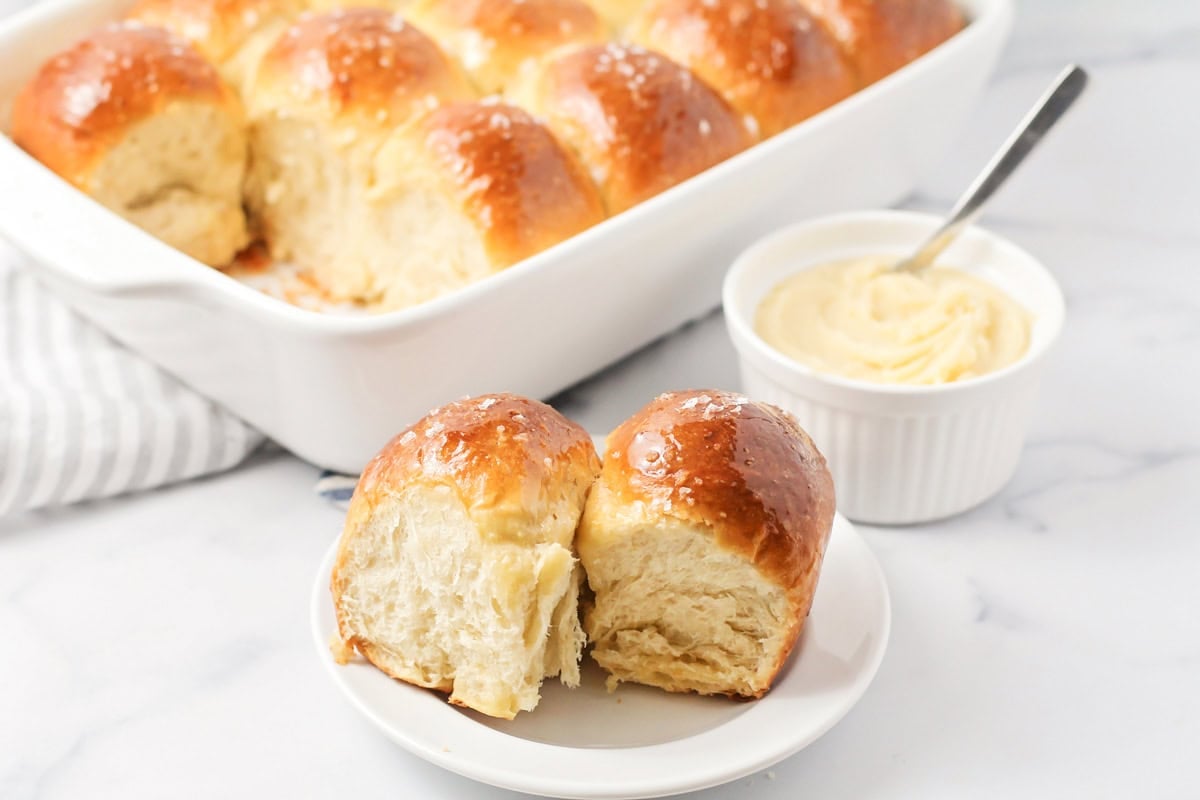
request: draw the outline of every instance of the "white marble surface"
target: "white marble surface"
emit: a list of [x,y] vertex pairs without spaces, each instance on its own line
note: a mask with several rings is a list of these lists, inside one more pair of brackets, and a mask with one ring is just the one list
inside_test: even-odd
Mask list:
[[[1025,0],[1002,67],[963,138],[911,204],[942,209],[1054,72],[1070,58],[1089,66],[1095,80],[1080,109],[993,208],[985,222],[1047,260],[1065,284],[1070,318],[1019,473],[998,499],[945,523],[904,529],[863,529],[888,574],[894,605],[893,641],[875,686],[845,720],[817,744],[768,772],[696,796],[707,798],[1197,797],[1200,792],[1200,232],[1200,5],[1191,0]],[[516,797],[440,772],[390,745],[343,703],[321,671],[309,642],[306,599],[320,556],[339,529],[339,514],[311,494],[315,470],[283,454],[264,454],[236,473],[132,498],[0,521],[0,798],[314,797]],[[660,389],[737,385],[733,353],[714,315],[568,393],[562,406],[594,430],[605,429]]]

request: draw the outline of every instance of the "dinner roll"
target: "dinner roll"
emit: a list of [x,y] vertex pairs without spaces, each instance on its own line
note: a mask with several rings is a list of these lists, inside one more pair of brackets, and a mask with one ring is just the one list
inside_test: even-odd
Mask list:
[[751,144],[751,136],[730,106],[714,91],[690,71],[659,54],[634,46],[607,44],[571,50],[554,57],[518,91],[518,101],[545,119],[561,140],[575,148],[601,187],[609,213],[618,213],[736,154]]
[[302,0],[138,0],[128,12],[127,18],[167,29],[192,43],[201,54],[216,66],[225,80],[240,91],[244,89],[264,51],[303,9]]
[[602,221],[604,212],[599,193],[584,169],[541,123],[519,108],[496,102],[453,103],[435,110],[410,132],[402,131],[390,138],[377,157],[363,261],[372,276],[373,299],[379,309],[400,308],[425,301],[494,273]]
[[432,40],[395,14],[382,9],[360,8],[301,17],[266,52],[245,98],[251,123],[251,166],[247,186],[247,202],[274,258],[292,261],[309,272],[334,300],[371,300],[378,292],[370,265],[372,259],[398,257],[398,252],[379,253],[380,235],[369,221],[376,152],[397,129],[411,125],[444,101],[470,98],[473,94],[464,77]]
[[854,73],[837,42],[823,26],[793,0],[650,0],[631,26],[632,39],[687,66],[717,90],[746,118],[750,127],[765,139],[848,97],[856,88]]
[[589,435],[543,403],[502,393],[458,401],[434,411],[391,441],[366,467],[353,494],[331,581],[340,638],[393,678],[449,693],[449,701],[506,720],[537,705],[542,678],[558,675],[569,686],[579,685],[579,658],[584,641],[576,610],[580,576],[571,546],[576,526],[599,464]]
[[872,83],[898,69],[949,38],[965,25],[964,17],[953,0],[798,0],[811,12],[823,21],[842,46],[855,66],[862,85]]
[[563,46],[599,43],[605,40],[607,32],[604,22],[594,10],[581,0],[425,0],[412,9],[410,18],[442,43],[448,52],[457,56],[469,72],[477,88],[485,94],[504,93],[519,75],[536,68],[537,62],[548,53]]
[[190,45],[163,30],[134,23],[107,25],[46,62],[15,99],[11,126],[13,140],[45,165],[113,211],[172,246],[205,263],[218,266],[229,262],[248,239],[240,197],[247,153],[241,104],[215,71]]
[[610,686],[622,680],[652,685],[671,691],[757,698],[766,693],[796,642],[811,605],[835,510],[833,485],[823,457],[793,419],[780,409],[719,390],[665,393],[625,421],[609,436],[602,474],[588,499],[576,543],[595,599],[584,620],[594,659],[610,673]]

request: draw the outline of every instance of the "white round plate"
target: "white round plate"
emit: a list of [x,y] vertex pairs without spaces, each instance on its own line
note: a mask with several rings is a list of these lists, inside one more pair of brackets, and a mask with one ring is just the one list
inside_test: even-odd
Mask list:
[[328,646],[337,628],[328,586],[337,544],[323,561],[312,594],[312,628],[319,656],[350,703],[399,745],[429,762],[481,782],[516,791],[567,798],[623,798],[663,796],[715,786],[764,769],[809,745],[839,721],[866,691],[882,659],[890,628],[889,596],[882,571],[868,547],[848,521],[836,517],[812,610],[798,645],[768,695],[754,702],[668,693],[625,683],[612,695],[605,691],[603,674],[585,654],[582,687],[570,691],[555,680],[546,680],[539,707],[508,722],[449,705],[440,694],[393,680],[361,659],[341,667],[334,661]]

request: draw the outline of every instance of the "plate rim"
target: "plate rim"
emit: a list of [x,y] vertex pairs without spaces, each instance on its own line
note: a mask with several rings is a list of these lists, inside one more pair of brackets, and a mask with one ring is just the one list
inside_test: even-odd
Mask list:
[[310,599],[310,627],[319,660],[342,696],[384,736],[414,756],[457,775],[495,787],[529,794],[579,800],[618,800],[669,796],[723,785],[772,766],[812,744],[838,724],[863,697],[876,678],[890,642],[892,608],[889,588],[881,564],[863,537],[849,521],[837,513],[833,525],[834,534],[849,542],[861,569],[865,570],[878,592],[877,641],[835,710],[802,734],[775,746],[759,747],[756,753],[730,763],[717,760],[707,769],[698,769],[704,762],[696,762],[697,739],[720,738],[718,731],[742,718],[744,727],[764,715],[752,713],[754,709],[770,708],[771,692],[753,705],[751,712],[694,735],[658,744],[602,748],[578,748],[515,737],[470,719],[429,691],[397,681],[398,687],[428,697],[466,724],[502,749],[540,751],[549,759],[582,750],[595,760],[638,759],[687,758],[691,769],[685,772],[672,771],[666,763],[654,780],[610,781],[595,786],[584,776],[533,775],[479,760],[468,748],[437,748],[405,733],[360,696],[330,652],[330,632],[323,623],[323,613],[333,610],[328,584],[340,537],[335,538],[320,562]]

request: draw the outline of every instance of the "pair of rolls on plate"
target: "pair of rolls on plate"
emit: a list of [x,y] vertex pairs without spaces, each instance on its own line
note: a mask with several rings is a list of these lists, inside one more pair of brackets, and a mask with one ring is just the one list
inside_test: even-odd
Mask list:
[[111,210],[175,248],[204,263],[216,266],[228,263],[249,240],[241,195],[247,151],[242,104],[212,66],[190,44],[162,29],[129,22],[105,26],[46,62],[15,99],[11,127],[13,141],[63,178]]
[[331,580],[343,661],[352,647],[392,677],[449,693],[451,701],[504,719],[536,706],[541,678],[557,674],[574,687],[583,640],[576,609],[580,581],[571,546],[573,541],[594,594],[583,619],[595,660],[617,681],[633,681],[681,692],[759,697],[766,693],[798,639],[813,597],[834,514],[833,487],[824,459],[786,412],[729,393],[696,391],[662,395],[612,432],[602,469],[587,435],[548,406],[508,394],[458,401],[435,411],[392,441],[367,467],[354,493]]
[[248,95],[253,157],[248,190],[249,203],[276,258],[293,261],[312,272],[318,283],[335,298],[363,301],[381,310],[419,303],[489,275],[599,221],[604,216],[595,188],[569,152],[526,112],[505,104],[473,102],[474,93],[460,69],[423,33],[396,15],[380,9],[356,9],[305,17],[288,29],[264,56]]

